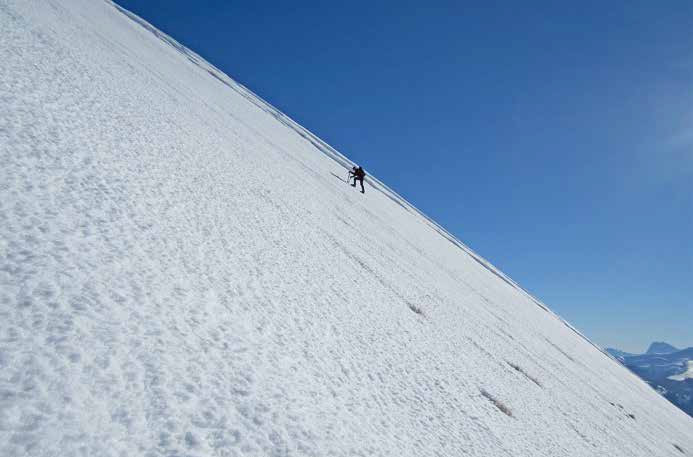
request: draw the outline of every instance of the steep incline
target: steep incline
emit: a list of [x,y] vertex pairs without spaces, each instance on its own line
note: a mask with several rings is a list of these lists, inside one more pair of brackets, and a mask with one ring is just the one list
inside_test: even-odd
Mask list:
[[554,315],[521,288],[375,179],[363,196],[341,182],[349,160],[157,29],[110,3],[87,0],[0,0],[0,160],[0,456],[238,456],[242,455],[533,456],[693,456],[692,420]]

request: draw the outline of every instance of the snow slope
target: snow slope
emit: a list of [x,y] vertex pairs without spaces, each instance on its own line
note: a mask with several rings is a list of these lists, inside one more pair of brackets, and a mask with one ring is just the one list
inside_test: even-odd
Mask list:
[[512,281],[372,177],[363,196],[341,181],[349,160],[157,29],[110,3],[91,0],[0,0],[0,354],[0,456],[435,456],[693,456],[693,421],[569,326]]

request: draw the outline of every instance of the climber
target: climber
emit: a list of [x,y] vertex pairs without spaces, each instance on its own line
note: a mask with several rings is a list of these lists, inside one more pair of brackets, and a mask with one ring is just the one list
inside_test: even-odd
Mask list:
[[364,185],[363,182],[366,175],[366,174],[362,167],[358,166],[359,167],[353,167],[351,173],[350,171],[350,176],[354,178],[353,179],[352,187],[356,186],[357,179],[360,183],[361,189],[361,193],[365,193]]
[[348,172],[347,183],[350,182],[351,179],[354,175],[357,169],[357,167],[356,166],[352,166],[352,167]]

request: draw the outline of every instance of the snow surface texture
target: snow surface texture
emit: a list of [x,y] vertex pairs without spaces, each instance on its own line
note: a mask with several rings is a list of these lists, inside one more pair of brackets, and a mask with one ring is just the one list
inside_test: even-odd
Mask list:
[[343,182],[349,160],[164,34],[110,3],[87,0],[59,1],[0,0],[0,360],[0,456],[368,456],[693,456],[693,421],[474,253],[372,177],[363,196]]

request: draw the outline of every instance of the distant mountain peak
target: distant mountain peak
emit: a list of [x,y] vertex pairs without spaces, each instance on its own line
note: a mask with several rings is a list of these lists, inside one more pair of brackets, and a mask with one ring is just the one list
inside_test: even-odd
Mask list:
[[679,351],[676,347],[664,342],[653,342],[649,347],[646,354],[667,354]]

